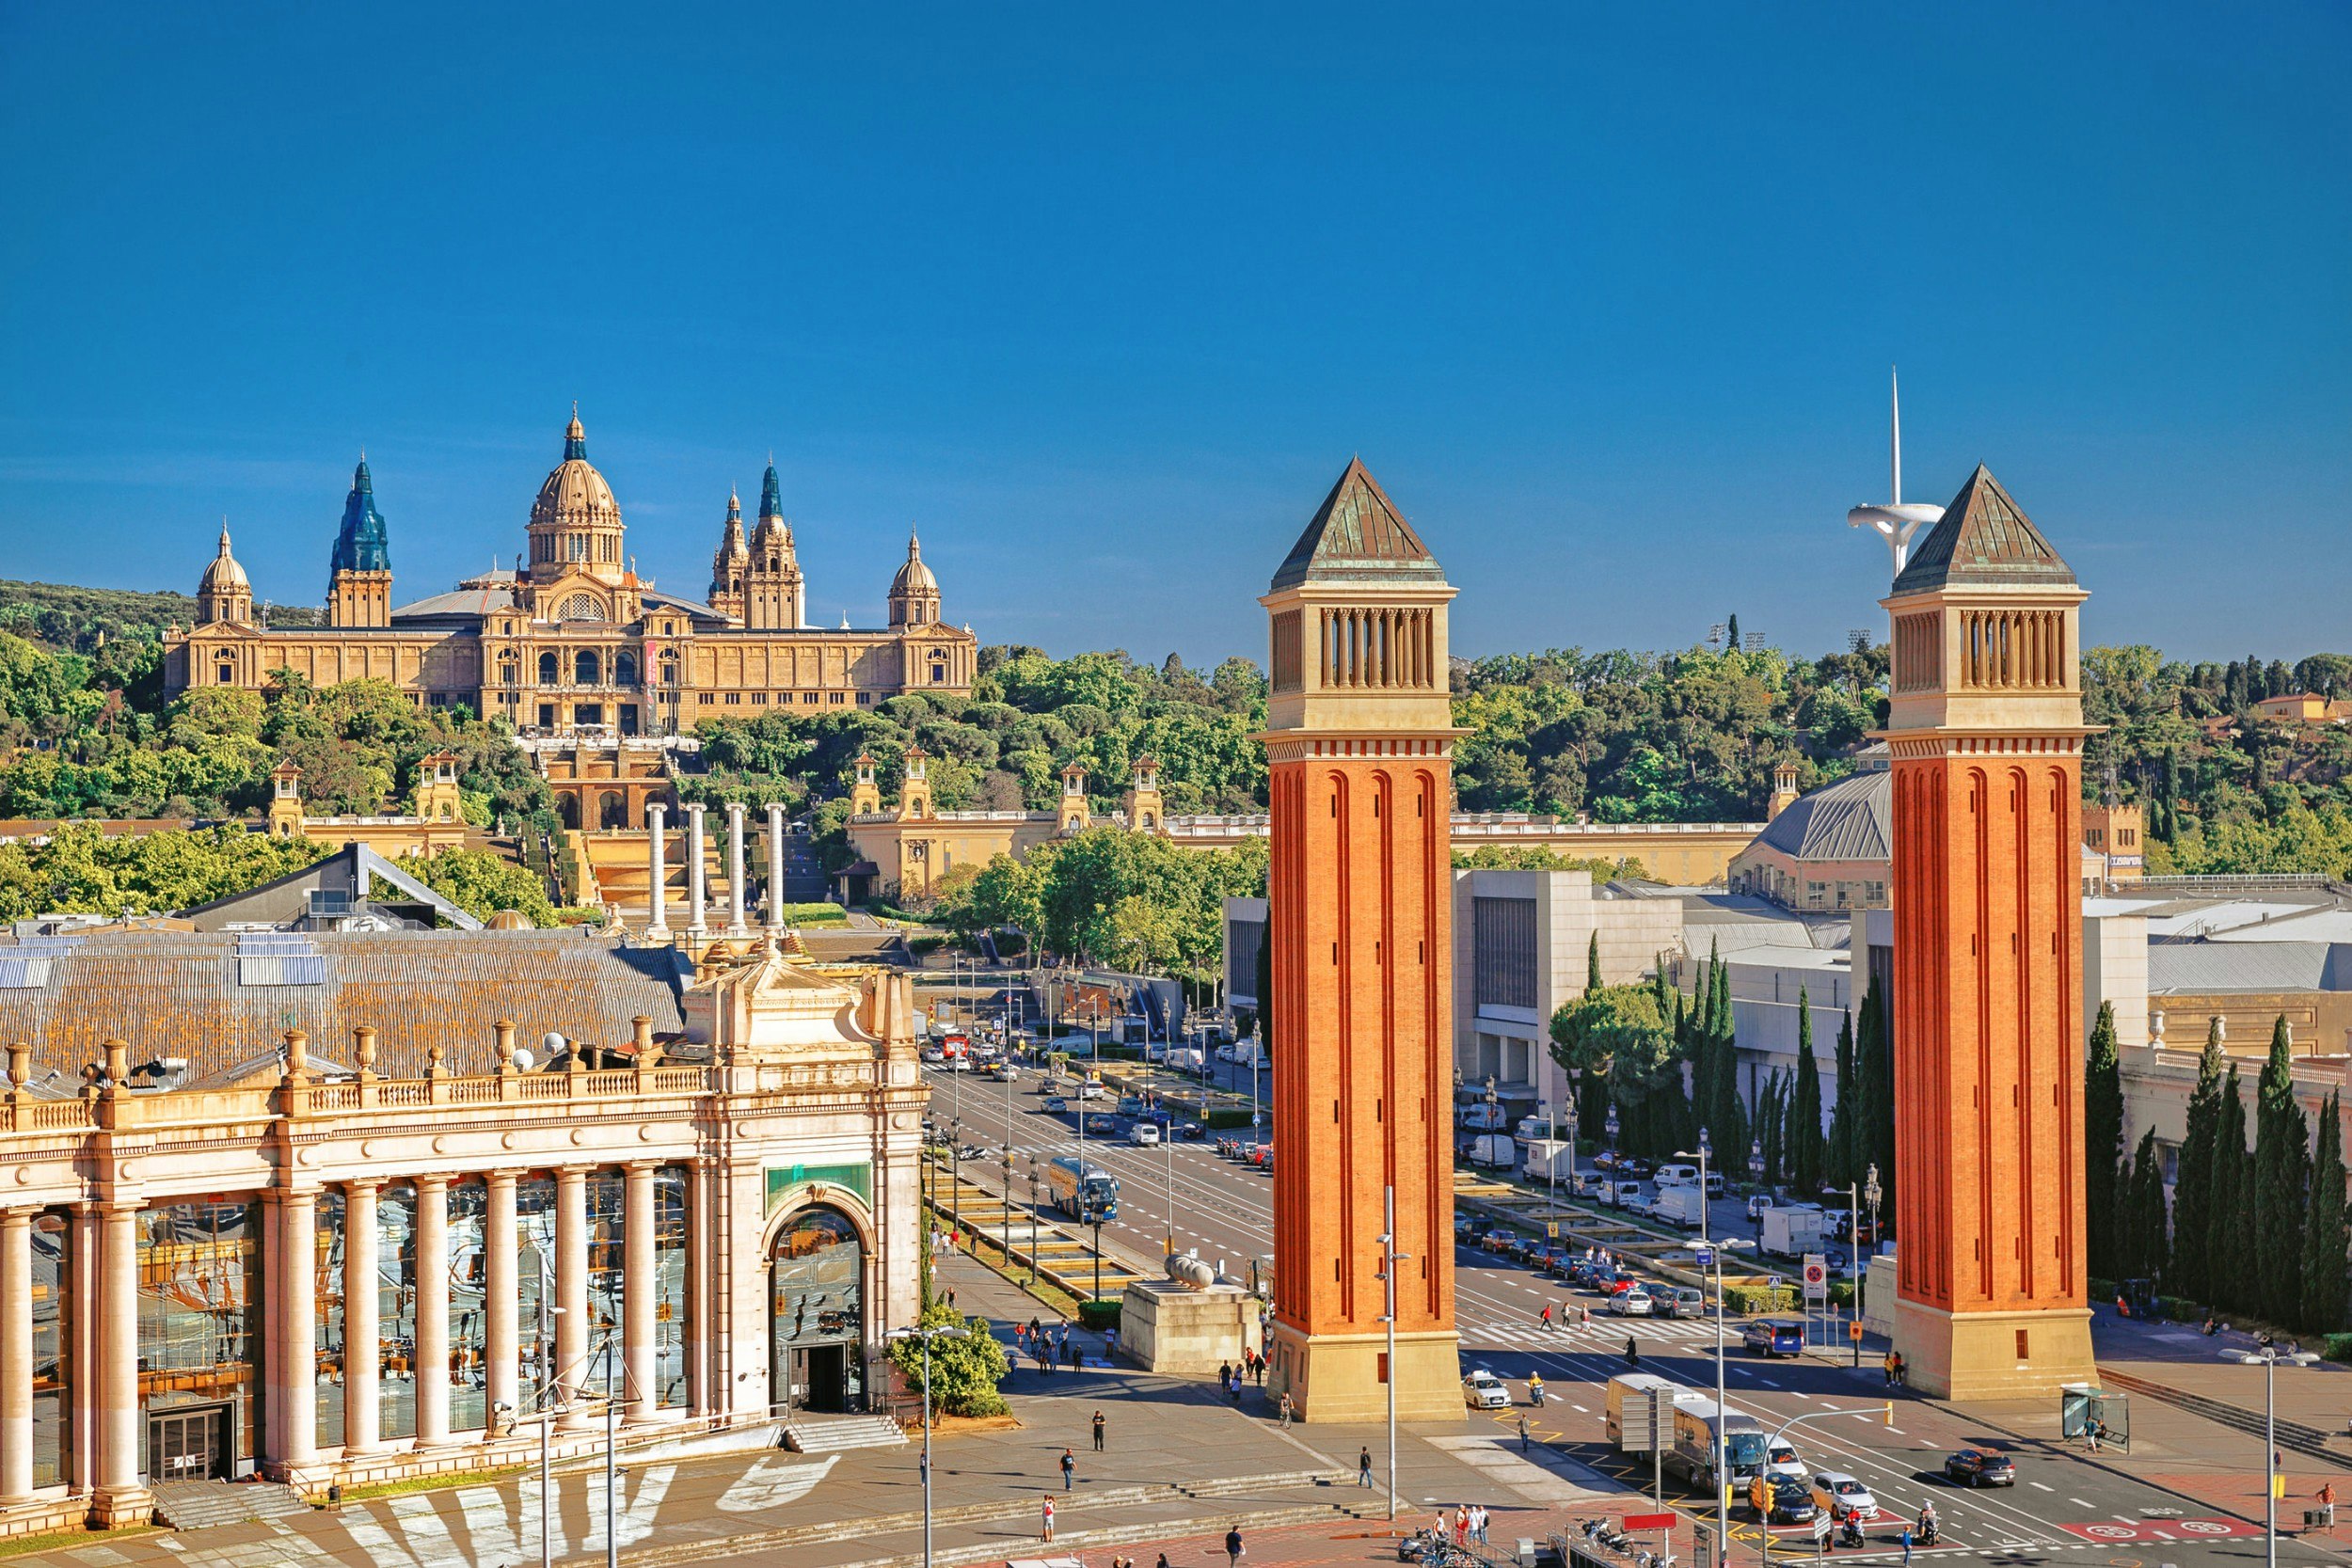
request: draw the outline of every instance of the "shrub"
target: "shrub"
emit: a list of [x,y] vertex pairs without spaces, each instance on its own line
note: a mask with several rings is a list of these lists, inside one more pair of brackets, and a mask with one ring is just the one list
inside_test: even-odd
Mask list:
[[[984,1320],[967,1318],[945,1303],[935,1301],[921,1311],[923,1327],[964,1327],[969,1332],[937,1337],[930,1341],[929,1363],[933,1407],[953,1415],[976,1417],[1001,1415],[1009,1408],[997,1389],[1009,1369],[1004,1346],[992,1336]],[[905,1376],[909,1388],[920,1389],[925,1360],[923,1343],[912,1338],[891,1340],[887,1355]]]
[[1082,1328],[1098,1332],[1118,1327],[1120,1322],[1121,1303],[1116,1299],[1080,1301],[1078,1305],[1078,1321]]
[[1728,1284],[1723,1288],[1726,1310],[1740,1314],[1769,1314],[1789,1311],[1795,1307],[1797,1294],[1794,1286],[1761,1286]]
[[1249,1110],[1238,1107],[1212,1107],[1208,1113],[1206,1126],[1212,1130],[1220,1130],[1248,1127],[1251,1118]]
[[2326,1359],[2342,1362],[2352,1362],[2352,1333],[2332,1333],[2326,1336],[2323,1353]]

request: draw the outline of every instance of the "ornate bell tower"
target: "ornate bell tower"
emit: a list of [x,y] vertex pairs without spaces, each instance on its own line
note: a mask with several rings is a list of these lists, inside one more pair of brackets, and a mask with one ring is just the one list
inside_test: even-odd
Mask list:
[[[1452,1272],[1451,746],[1446,609],[1456,590],[1359,461],[1352,460],[1260,600],[1270,613],[1272,678],[1267,732],[1272,832],[1268,936],[1274,1005],[1276,1299],[1269,1395],[1290,1394],[1305,1420],[1359,1422],[1381,1417],[1392,1377],[1402,1418],[1459,1420],[1461,1410]],[[1387,1235],[1396,1252],[1394,1366],[1389,1366],[1384,1272]]]
[[2086,1292],[2080,832],[2081,702],[2077,613],[2087,595],[2064,562],[1984,467],[1979,467],[1891,586],[1892,698],[1887,729],[1893,784],[1893,1042],[1896,1078],[1898,1288],[1893,1338],[1916,1386],[1958,1400],[2045,1397],[2068,1383],[2095,1381]]

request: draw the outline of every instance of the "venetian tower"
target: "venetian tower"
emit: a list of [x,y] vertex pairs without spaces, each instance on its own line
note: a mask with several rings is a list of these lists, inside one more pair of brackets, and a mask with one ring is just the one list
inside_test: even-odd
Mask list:
[[[1453,1314],[1450,758],[1454,737],[1448,693],[1447,606],[1456,590],[1360,462],[1352,460],[1260,599],[1270,615],[1271,686],[1267,733],[1272,831],[1269,929],[1273,1005],[1276,1285],[1270,1397],[1288,1392],[1305,1420],[1362,1422],[1382,1417],[1391,1375],[1403,1419],[1460,1419],[1458,1345]],[[1383,1264],[1388,1233],[1397,1253],[1395,1367],[1387,1367]]]
[[1893,1338],[1916,1387],[1962,1400],[2049,1397],[2064,1384],[2095,1381],[2086,1294],[2080,833],[2081,703],[2077,614],[2087,595],[2066,564],[1984,467],[1979,467],[1894,580],[1889,595],[1894,685],[1887,728],[1893,787],[1893,1039],[1896,1075],[1898,1286]]

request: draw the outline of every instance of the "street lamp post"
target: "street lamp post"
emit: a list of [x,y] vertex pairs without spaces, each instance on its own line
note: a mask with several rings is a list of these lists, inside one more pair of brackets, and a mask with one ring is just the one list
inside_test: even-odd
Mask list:
[[931,1568],[933,1558],[932,1547],[931,1420],[930,1346],[932,1338],[944,1335],[962,1335],[970,1332],[962,1323],[951,1326],[944,1324],[893,1330],[888,1338],[895,1339],[916,1338],[922,1345],[923,1446],[919,1462],[923,1497],[923,1560],[926,1568]]
[[1037,1258],[1037,1235],[1038,1214],[1041,1205],[1041,1178],[1037,1155],[1031,1155],[1028,1160],[1028,1180],[1030,1188],[1032,1214],[1031,1223],[1030,1284],[1034,1284],[1038,1277]]
[[[1722,1256],[1724,1250],[1742,1243],[1727,1238],[1723,1243],[1705,1243],[1706,1262],[1711,1265],[1715,1287],[1714,1319],[1715,1336],[1716,1440],[1712,1480],[1716,1492],[1717,1550],[1727,1562],[1729,1540],[1729,1483],[1726,1424],[1720,1418],[1727,1403],[1724,1291]],[[1696,1156],[1700,1164],[1702,1197],[1706,1189],[1707,1162],[1710,1148],[1704,1128]]]
[[1011,1207],[1013,1202],[1015,1153],[1009,1140],[1003,1151],[1001,1163],[1003,1180],[1002,1186],[1004,1219],[1003,1259],[1005,1268],[1009,1271],[1012,1259],[1009,1238]]
[[557,1395],[552,1358],[553,1351],[549,1318],[564,1313],[564,1307],[549,1305],[554,1287],[551,1269],[543,1245],[533,1243],[538,1271],[537,1323],[541,1367],[538,1398],[541,1408],[539,1430],[540,1483],[539,1496],[540,1549],[542,1568],[551,1565],[550,1507],[551,1477],[549,1437],[554,1417],[551,1402]]
[[1099,1302],[1102,1298],[1102,1266],[1103,1262],[1102,1231],[1104,1221],[1099,1207],[1095,1211],[1091,1222],[1093,1229],[1094,1275],[1092,1292],[1093,1299]]
[[2279,1480],[2277,1463],[2275,1403],[2275,1373],[2280,1355],[2275,1346],[2265,1345],[2253,1352],[2229,1352],[2224,1358],[2238,1361],[2242,1364],[2262,1363],[2265,1372],[2265,1568],[2277,1568]]
[[961,1117],[951,1118],[949,1126],[950,1135],[951,1179],[950,1187],[951,1208],[951,1221],[960,1236],[960,1201]]
[[1394,1189],[1392,1185],[1384,1188],[1384,1214],[1387,1227],[1377,1240],[1382,1248],[1382,1268],[1376,1276],[1383,1282],[1385,1310],[1380,1320],[1386,1332],[1385,1388],[1386,1392],[1388,1437],[1388,1518],[1396,1518],[1398,1497],[1397,1478],[1398,1459],[1396,1395],[1397,1370],[1395,1363],[1397,1305],[1396,1266],[1410,1257],[1395,1250],[1394,1215]]

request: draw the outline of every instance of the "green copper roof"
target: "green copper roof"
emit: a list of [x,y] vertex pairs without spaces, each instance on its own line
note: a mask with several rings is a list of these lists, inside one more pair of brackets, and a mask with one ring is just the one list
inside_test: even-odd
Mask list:
[[1891,586],[1894,594],[1926,592],[1950,586],[2038,585],[2074,585],[2074,574],[1985,467],[1979,464],[1928,536],[1913,549],[1906,565]]
[[375,507],[369,467],[363,457],[357,467],[336,542],[330,570],[390,571],[386,521]]
[[765,471],[758,518],[783,518],[779,475],[771,461]]

